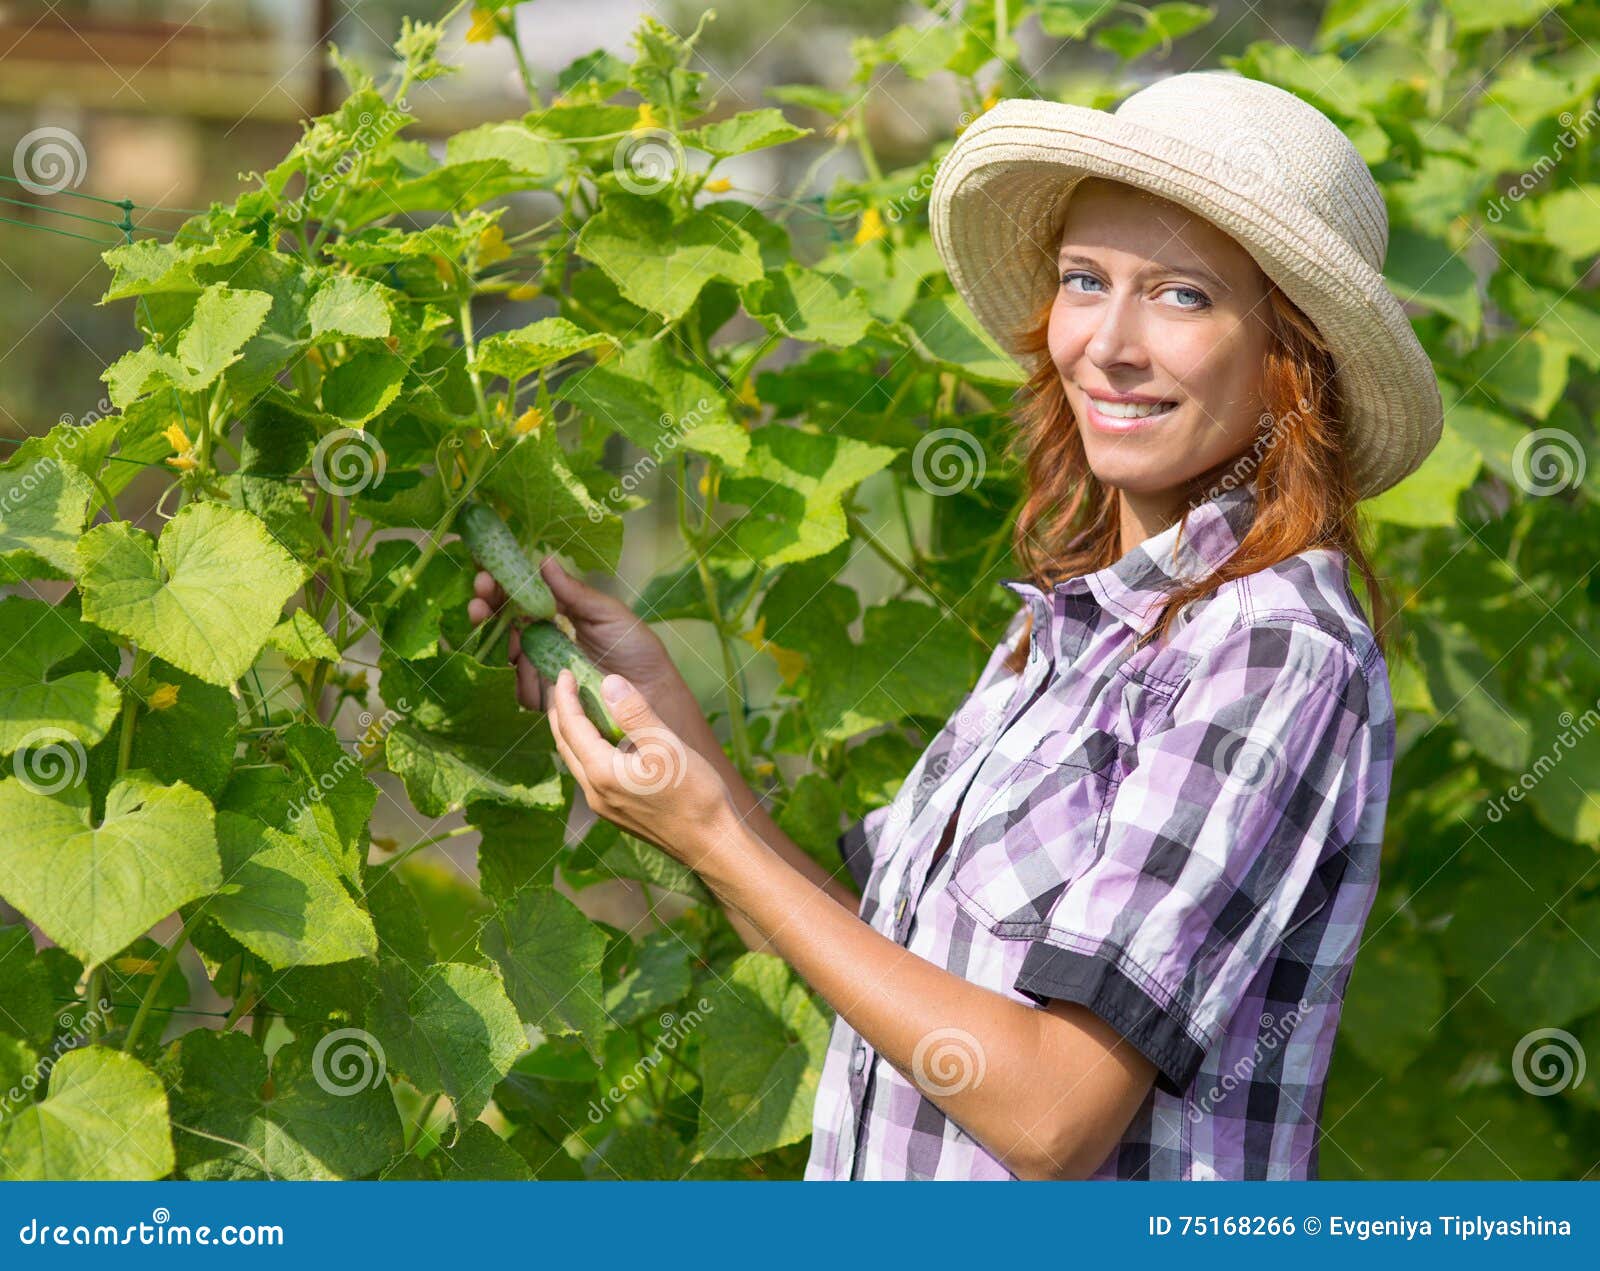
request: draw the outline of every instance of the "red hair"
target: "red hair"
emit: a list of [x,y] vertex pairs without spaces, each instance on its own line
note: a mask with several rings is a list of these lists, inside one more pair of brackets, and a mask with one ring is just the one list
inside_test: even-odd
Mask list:
[[[1233,555],[1216,571],[1176,587],[1168,596],[1149,638],[1164,641],[1179,610],[1225,582],[1254,573],[1311,548],[1341,549],[1364,581],[1380,651],[1391,606],[1362,546],[1357,490],[1349,472],[1333,358],[1315,325],[1269,280],[1271,343],[1263,365],[1264,414],[1255,440],[1246,451],[1189,481],[1184,514],[1222,486],[1249,481],[1255,486],[1257,515]],[[1117,491],[1099,481],[1089,467],[1079,426],[1047,347],[1052,295],[1019,341],[1023,357],[1036,357],[1036,368],[1021,389],[1009,451],[1024,466],[1026,497],[1013,532],[1013,551],[1028,580],[1047,592],[1057,583],[1113,564],[1121,557]],[[1027,659],[1032,621],[1030,614],[1005,666],[1019,673]]]

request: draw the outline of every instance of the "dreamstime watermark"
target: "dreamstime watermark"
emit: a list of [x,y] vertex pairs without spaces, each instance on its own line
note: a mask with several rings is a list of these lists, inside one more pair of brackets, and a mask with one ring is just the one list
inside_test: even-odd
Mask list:
[[954,1026],[935,1029],[922,1037],[914,1047],[911,1064],[913,1081],[925,1094],[947,1096],[978,1087],[986,1074],[986,1053],[978,1038],[965,1030]]
[[366,710],[357,715],[357,723],[365,731],[352,752],[341,747],[341,757],[330,767],[316,774],[310,792],[289,804],[288,819],[292,821],[304,814],[313,804],[318,803],[347,776],[363,771],[362,752],[371,753],[381,744],[388,731],[411,708],[408,699],[402,696],[379,717]]
[[958,427],[946,427],[927,432],[917,443],[913,451],[912,464],[913,477],[919,488],[939,498],[960,493],[981,484],[986,471],[986,457],[982,445],[972,433]]
[[674,132],[665,129],[646,127],[636,129],[618,141],[613,152],[613,170],[623,188],[637,195],[651,195],[675,183],[686,166],[686,157],[683,145]]
[[613,750],[611,763],[615,780],[629,793],[640,796],[650,796],[679,785],[685,776],[688,765],[688,752],[683,743],[668,729],[649,726],[634,731],[625,739],[626,747],[618,747]]
[[307,213],[307,209],[349,176],[361,159],[385,141],[406,122],[404,116],[408,109],[407,99],[402,97],[386,107],[381,115],[375,116],[370,112],[362,112],[357,119],[358,127],[351,137],[351,145],[329,170],[310,183],[298,199],[283,206],[280,215],[288,222],[299,222]]
[[[1532,791],[1564,757],[1564,750],[1571,748],[1600,722],[1600,714],[1592,705],[1576,718],[1571,711],[1564,711],[1556,718],[1562,730],[1555,738],[1551,750],[1539,756],[1530,768],[1524,771],[1505,793],[1490,800],[1486,817],[1492,823],[1498,823],[1505,815],[1508,803],[1520,803],[1525,794]],[[1595,704],[1600,707],[1600,698]]]
[[1556,117],[1563,130],[1556,137],[1555,146],[1551,151],[1540,155],[1533,165],[1518,176],[1510,188],[1491,202],[1485,213],[1486,220],[1497,225],[1508,212],[1511,204],[1519,203],[1523,197],[1542,183],[1544,179],[1589,132],[1600,117],[1600,99],[1586,108],[1581,116],[1574,116],[1570,110],[1564,110]]
[[597,502],[591,502],[587,510],[588,519],[596,524],[603,520],[609,510],[624,502],[663,461],[663,452],[675,452],[685,434],[704,421],[713,407],[711,401],[702,395],[692,409],[679,416],[663,412],[657,420],[662,430],[646,454],[641,456]]
[[381,444],[372,434],[360,429],[347,427],[332,431],[319,440],[312,455],[312,469],[317,485],[330,494],[340,497],[350,497],[382,482],[386,469],[386,454]]
[[87,171],[87,155],[81,140],[69,130],[57,127],[43,127],[29,132],[18,141],[13,151],[13,170],[19,184],[33,194],[43,196],[55,194],[81,185]]
[[644,1083],[647,1077],[666,1057],[667,1052],[674,1051],[713,1009],[712,1003],[703,995],[690,1010],[678,1017],[668,1011],[659,1018],[664,1032],[652,1048],[616,1083],[603,1092],[598,1102],[591,1100],[587,1112],[588,1121],[598,1125],[612,1109],[619,1105]]
[[1533,430],[1520,438],[1512,452],[1512,476],[1519,489],[1533,497],[1542,497],[1572,489],[1582,484],[1586,474],[1587,457],[1579,440],[1572,434],[1560,428],[1550,427]]
[[1309,1011],[1312,1006],[1302,996],[1291,1009],[1279,1016],[1265,1011],[1258,1020],[1261,1030],[1251,1054],[1241,1057],[1200,1097],[1187,1103],[1185,1113],[1189,1120],[1196,1123],[1215,1109],[1217,1104],[1248,1080],[1265,1057],[1279,1048]]
[[374,1035],[361,1028],[347,1027],[328,1032],[317,1043],[312,1054],[312,1068],[314,1079],[325,1092],[338,1097],[358,1095],[379,1085],[386,1075],[386,1060],[382,1045]]
[[54,1223],[34,1217],[18,1229],[18,1242],[23,1246],[97,1246],[118,1247],[139,1245],[176,1246],[284,1246],[285,1234],[282,1224],[225,1224],[218,1228],[204,1225],[172,1224],[170,1212],[165,1206],[156,1206],[151,1213],[150,1220],[122,1225],[101,1222],[91,1225],[81,1222],[70,1224]]
[[1520,1039],[1513,1050],[1512,1065],[1514,1081],[1527,1093],[1540,1097],[1558,1094],[1581,1083],[1586,1073],[1586,1058],[1582,1045],[1574,1035],[1560,1028],[1544,1028],[1531,1031]]
[[38,1060],[34,1067],[0,1097],[0,1122],[16,1111],[32,1105],[34,1092],[45,1085],[51,1072],[62,1056],[92,1040],[95,1030],[108,1019],[112,1003],[103,997],[76,1021],[70,1012],[61,1012],[56,1023],[65,1031],[53,1041],[49,1053]]
[[26,789],[35,794],[51,796],[79,783],[87,773],[87,753],[83,742],[59,726],[45,725],[30,731],[18,743],[12,758],[12,773]]

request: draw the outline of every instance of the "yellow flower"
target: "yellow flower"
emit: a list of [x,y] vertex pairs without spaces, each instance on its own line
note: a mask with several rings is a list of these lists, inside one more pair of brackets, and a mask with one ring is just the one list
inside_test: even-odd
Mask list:
[[499,33],[497,14],[492,10],[480,7],[472,10],[471,23],[466,36],[467,43],[487,43],[493,41]]
[[636,121],[632,128],[632,132],[637,133],[657,128],[661,126],[654,113],[652,105],[648,101],[640,104]]
[[454,267],[450,261],[442,255],[436,254],[433,257],[437,275],[447,284],[454,284]]
[[541,295],[541,288],[537,284],[527,283],[515,286],[508,291],[507,298],[514,301],[529,301]]
[[869,207],[862,216],[860,224],[854,238],[855,245],[862,245],[885,237],[886,231],[880,214],[875,207]]
[[180,424],[173,423],[164,430],[163,435],[174,450],[182,453],[192,449],[193,445]]
[[759,651],[764,652],[773,658],[784,684],[791,685],[806,668],[806,658],[801,653],[775,645],[766,639],[764,634],[765,616],[761,615],[754,627],[741,633],[740,637]]
[[191,453],[168,457],[166,463],[182,471],[188,472],[198,468],[199,462]]
[[728,191],[731,187],[731,182],[725,178],[716,178],[705,183],[702,188],[707,192],[714,193],[719,193]]
[[156,690],[150,693],[146,700],[147,707],[152,710],[166,710],[173,706],[177,703],[179,695],[179,685],[163,682]]
[[524,434],[532,431],[540,426],[543,421],[542,411],[535,407],[530,407],[519,416],[514,425],[515,433]]
[[698,483],[698,489],[700,493],[704,495],[709,493],[709,472],[701,476]]
[[498,225],[491,225],[483,231],[478,240],[478,263],[480,267],[486,266],[508,258],[513,254],[506,245],[502,230]]
[[991,88],[984,98],[981,105],[981,111],[986,112],[994,107],[999,101],[998,89]]
[[739,401],[752,408],[759,408],[760,401],[755,391],[752,379],[746,379],[742,384],[736,396]]
[[324,357],[319,348],[312,347],[306,350],[306,360],[318,368],[324,368],[326,364]]

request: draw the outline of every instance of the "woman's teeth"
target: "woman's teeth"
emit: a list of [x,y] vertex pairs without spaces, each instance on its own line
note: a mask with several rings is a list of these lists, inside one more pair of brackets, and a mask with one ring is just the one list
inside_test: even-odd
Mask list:
[[1154,404],[1109,402],[1099,399],[1094,399],[1095,408],[1105,416],[1115,418],[1140,418],[1165,412],[1175,406],[1176,402],[1168,401]]

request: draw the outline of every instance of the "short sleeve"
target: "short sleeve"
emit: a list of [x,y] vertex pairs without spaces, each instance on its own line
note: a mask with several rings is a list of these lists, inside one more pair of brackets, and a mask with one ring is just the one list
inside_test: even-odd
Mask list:
[[1317,894],[1317,865],[1353,838],[1375,751],[1366,678],[1356,654],[1340,640],[1306,621],[1272,620],[1235,628],[1195,662],[1173,694],[1164,717],[1124,755],[1119,780],[1090,859],[1049,904],[1044,934],[1027,948],[1015,988],[1037,1001],[1064,1000],[1085,1005],[1116,1029],[1158,1068],[1157,1087],[1177,1095],[1187,1089],[1254,978],[1284,938],[1326,896]]

